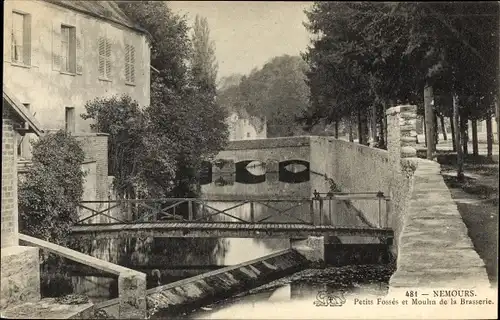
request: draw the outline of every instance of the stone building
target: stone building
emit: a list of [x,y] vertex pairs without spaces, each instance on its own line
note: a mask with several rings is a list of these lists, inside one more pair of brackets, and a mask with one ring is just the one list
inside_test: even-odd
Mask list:
[[[84,191],[84,200],[106,200],[108,195],[107,135],[91,131],[90,120],[83,120],[80,115],[85,112],[84,104],[96,98],[126,94],[143,106],[150,104],[150,35],[127,17],[114,1],[16,0],[6,0],[4,4],[4,84],[12,94],[39,123],[46,132],[64,129],[81,141],[86,157],[83,168],[87,173]],[[30,140],[35,137],[29,134],[18,138],[17,155],[23,164],[32,157]]]
[[2,184],[1,225],[1,291],[0,308],[23,301],[37,301],[40,297],[40,290],[38,248],[19,246],[18,225],[17,182],[17,156],[15,149],[18,137],[30,133],[38,135],[42,133],[40,126],[34,118],[30,116],[25,107],[4,86],[3,91],[2,122]]
[[[86,102],[97,97],[106,97],[114,95],[128,94],[141,105],[148,105],[150,101],[150,42],[148,34],[128,18],[113,1],[81,1],[47,0],[28,1],[20,0],[6,0],[4,4],[4,82],[15,96],[39,122],[42,127],[47,130],[65,129],[77,133],[90,133],[90,121],[80,118]],[[24,139],[18,152],[20,156],[29,157],[29,139]]]
[[241,110],[237,111],[232,111],[230,115],[227,120],[229,132],[229,141],[238,140],[263,139],[267,138],[267,127],[265,119],[263,119],[253,116],[249,115],[245,110]]

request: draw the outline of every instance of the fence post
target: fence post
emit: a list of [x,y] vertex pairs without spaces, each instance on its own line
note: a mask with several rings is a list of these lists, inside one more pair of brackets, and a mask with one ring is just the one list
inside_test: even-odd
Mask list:
[[386,212],[385,223],[385,227],[388,228],[389,226],[389,218],[392,213],[392,202],[390,198],[386,198]]
[[322,225],[323,215],[323,199],[321,199],[323,198],[319,199],[319,207],[320,205],[319,212],[319,223],[320,227]]
[[145,319],[147,310],[146,307],[146,274],[134,271],[119,273],[118,282],[119,308],[119,319]]
[[384,197],[384,193],[381,191],[380,190],[377,194],[378,202],[378,224],[379,228],[382,228],[382,207],[381,202]]
[[314,206],[314,199],[311,199],[310,202],[310,207],[311,223],[313,225],[315,225],[315,221]]
[[254,212],[254,203],[252,200],[250,203],[250,218],[252,223],[256,222],[255,221]]
[[334,225],[332,223],[332,208],[333,200],[331,197],[329,200],[329,221],[330,225]]
[[192,221],[193,219],[193,212],[192,201],[190,200],[188,200],[188,221]]
[[132,203],[127,201],[124,202],[127,208],[127,213],[128,217],[127,218],[131,221],[135,220],[133,215],[132,208]]

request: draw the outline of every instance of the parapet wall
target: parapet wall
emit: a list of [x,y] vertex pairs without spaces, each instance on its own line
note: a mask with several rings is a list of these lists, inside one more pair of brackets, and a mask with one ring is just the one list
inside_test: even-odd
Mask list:
[[[397,257],[397,270],[390,280],[391,291],[398,288],[433,287],[448,287],[465,288],[490,286],[488,280],[484,263],[474,249],[467,230],[455,203],[440,173],[440,165],[435,162],[416,158],[416,106],[399,106],[387,110],[388,136],[388,150],[376,149],[328,137],[311,137],[311,173],[325,174],[342,192],[374,192],[381,191],[392,200],[392,208],[387,225],[395,231],[393,252]],[[378,206],[375,201],[363,200],[352,200],[352,204],[366,219],[373,227],[378,225]],[[321,192],[328,187],[328,183],[318,178],[312,180],[316,189]]]
[[404,215],[400,217],[402,224],[402,230],[398,233],[399,239],[397,269],[390,280],[391,290],[420,287],[431,288],[479,288],[490,287],[484,263],[475,250],[464,223],[449,190],[440,173],[440,165],[433,161],[418,159],[412,159],[416,165],[413,188]]

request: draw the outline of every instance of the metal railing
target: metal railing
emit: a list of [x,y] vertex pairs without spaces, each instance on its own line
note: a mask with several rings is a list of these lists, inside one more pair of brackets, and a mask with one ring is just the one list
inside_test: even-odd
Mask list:
[[[336,208],[336,204],[343,201],[364,200],[378,201],[378,228],[387,227],[391,208],[391,200],[381,192],[350,193],[334,192],[320,193],[315,191],[312,198],[294,199],[231,199],[179,198],[144,199],[124,199],[104,201],[83,201],[79,204],[80,216],[84,216],[75,224],[94,224],[113,223],[132,224],[154,222],[198,223],[215,222],[236,222],[248,224],[265,223],[289,223],[313,225],[338,225]],[[226,208],[220,209],[221,203]],[[218,203],[216,208],[214,202]]]

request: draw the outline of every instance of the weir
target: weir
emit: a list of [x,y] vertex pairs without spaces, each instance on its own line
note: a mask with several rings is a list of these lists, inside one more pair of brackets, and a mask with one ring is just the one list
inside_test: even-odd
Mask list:
[[[293,249],[287,249],[266,256],[233,266],[223,268],[147,290],[146,295],[148,314],[152,315],[159,311],[163,313],[170,314],[192,309],[223,299],[266,283],[301,270],[309,266],[309,261],[303,256]],[[105,310],[109,314],[116,314],[119,303],[118,298],[95,305],[97,309]]]

